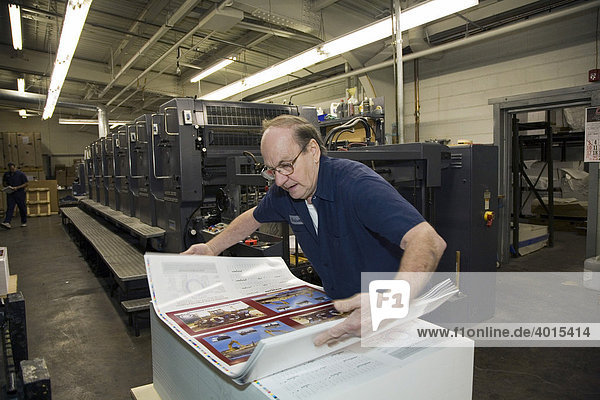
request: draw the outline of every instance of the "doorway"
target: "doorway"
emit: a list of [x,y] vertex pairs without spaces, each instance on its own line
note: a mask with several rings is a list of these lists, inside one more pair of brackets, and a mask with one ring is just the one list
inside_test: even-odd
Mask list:
[[[519,115],[535,113],[544,113],[548,115],[555,110],[600,105],[600,89],[595,85],[582,86],[492,99],[488,103],[494,107],[494,144],[498,146],[499,154],[498,176],[499,188],[499,206],[497,222],[499,223],[498,252],[498,258],[500,265],[509,263],[511,258],[511,246],[513,242],[513,233],[516,229],[513,224],[513,210],[518,208],[516,222],[521,213],[522,198],[515,199],[516,193],[520,192],[520,188],[513,189],[513,181],[520,182],[523,178],[513,171],[513,161],[520,161],[514,164],[519,166],[522,160],[513,160],[521,154],[513,134],[515,130],[514,124]],[[600,247],[597,240],[598,190],[598,164],[589,164],[589,191],[587,215],[587,231],[586,254],[596,255],[596,249]],[[552,215],[548,215],[549,224],[553,224]],[[550,154],[555,151],[550,141]],[[550,156],[549,159],[551,168],[554,157]],[[549,139],[545,136],[546,147]],[[552,198],[552,191],[548,197]],[[553,178],[551,172],[549,178]]]

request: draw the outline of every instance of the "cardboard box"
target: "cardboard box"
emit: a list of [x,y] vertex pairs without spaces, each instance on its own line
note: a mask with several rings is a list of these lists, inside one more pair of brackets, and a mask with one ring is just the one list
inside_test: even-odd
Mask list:
[[71,187],[75,178],[76,174],[76,170],[74,166],[68,166],[70,167],[66,167],[66,177],[67,187]]
[[75,175],[75,167],[73,166],[68,166],[70,167],[66,167],[67,177],[74,177]]
[[[583,219],[587,218],[588,201],[580,201],[575,198],[554,198],[554,217],[575,218]],[[532,213],[540,215],[547,215],[546,211],[540,204],[538,200],[533,199],[531,209]],[[544,196],[542,199],[547,203],[548,199]]]
[[37,132],[35,134],[34,132],[34,137],[35,159],[35,167],[38,168],[43,168],[42,146],[41,133]]
[[20,167],[25,168],[34,168],[36,161],[35,148],[34,141],[35,143],[35,138],[33,133],[17,133],[17,147],[19,162]]
[[56,179],[58,186],[65,187],[67,186],[67,173],[66,169],[57,169],[56,172]]
[[[547,246],[548,240],[548,227],[543,225],[536,225],[523,223],[519,223],[519,255],[524,256]],[[512,232],[511,234],[511,244],[512,242]]]
[[27,177],[27,178],[29,182],[33,181],[44,180],[46,179],[46,175],[43,171],[39,171],[35,170],[37,171],[23,171]]
[[4,155],[4,138],[3,134],[0,134],[0,170],[3,170],[7,167]]
[[[10,132],[4,132],[3,135],[3,143],[4,155],[5,163],[11,162],[15,163],[15,165],[19,166],[19,157],[17,147],[17,134]],[[2,168],[7,170],[7,165],[3,165]]]

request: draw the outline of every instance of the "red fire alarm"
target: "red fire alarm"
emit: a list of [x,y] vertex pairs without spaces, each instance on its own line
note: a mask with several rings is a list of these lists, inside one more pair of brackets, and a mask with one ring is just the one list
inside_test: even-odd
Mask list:
[[589,70],[589,74],[588,76],[589,78],[589,82],[595,82],[600,81],[600,69],[591,69],[593,70]]

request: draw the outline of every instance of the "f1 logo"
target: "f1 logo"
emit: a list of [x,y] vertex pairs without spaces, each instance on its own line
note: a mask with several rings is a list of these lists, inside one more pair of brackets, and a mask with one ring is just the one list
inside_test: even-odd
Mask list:
[[409,311],[410,285],[406,280],[374,280],[369,283],[369,294],[372,328],[373,332],[377,330],[381,322],[386,319],[398,319],[406,317]]

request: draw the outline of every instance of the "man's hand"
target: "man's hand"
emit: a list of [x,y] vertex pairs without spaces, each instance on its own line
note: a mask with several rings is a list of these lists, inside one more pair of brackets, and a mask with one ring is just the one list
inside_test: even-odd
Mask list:
[[[370,328],[370,314],[368,304],[368,293],[358,294],[348,299],[338,300],[334,301],[334,306],[339,312],[346,313],[351,312],[351,314],[342,322],[329,329],[329,330],[318,335],[314,340],[314,343],[317,347],[346,335],[355,336],[361,336],[361,328],[364,323],[366,327]],[[366,307],[361,307],[363,301]]]
[[206,243],[199,243],[201,244],[196,244],[189,247],[186,251],[181,253],[181,254],[188,255],[198,255],[215,256],[213,249]]

